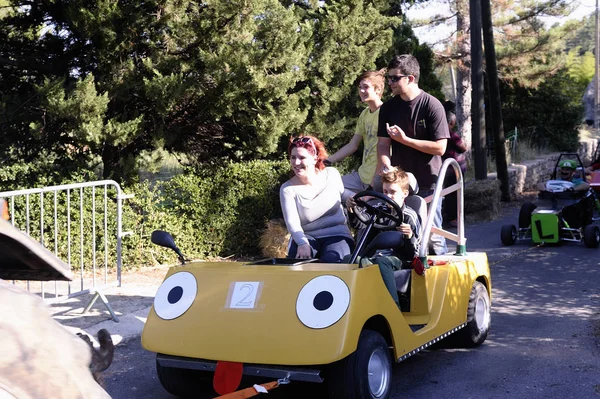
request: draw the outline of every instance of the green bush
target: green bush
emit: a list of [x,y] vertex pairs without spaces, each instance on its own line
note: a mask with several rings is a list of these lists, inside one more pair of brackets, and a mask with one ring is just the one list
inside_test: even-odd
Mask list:
[[196,171],[190,170],[167,181],[157,183],[152,189],[148,181],[136,186],[133,191],[135,197],[130,200],[126,220],[133,223],[134,234],[125,244],[133,257],[126,259],[134,264],[146,264],[151,262],[151,257],[157,252],[164,256],[168,256],[170,261],[175,261],[174,255],[153,249],[149,239],[150,233],[156,229],[168,230],[173,236],[182,252],[189,258],[204,258],[218,256],[254,256],[259,254],[259,238],[268,219],[281,216],[278,191],[280,186],[289,176],[289,165],[287,161],[252,161],[245,163],[228,163],[219,167],[212,166]]
[[[146,181],[122,189],[128,194],[134,194],[133,198],[124,201],[123,208],[122,229],[133,233],[123,239],[122,263],[125,268],[159,263],[176,263],[177,259],[172,251],[160,249],[150,242],[151,231],[158,229],[165,230],[172,234],[178,246],[188,258],[207,258],[219,256],[259,256],[259,239],[267,220],[281,216],[278,191],[281,184],[289,178],[289,163],[285,161],[252,161],[244,163],[227,163],[223,165],[206,167],[200,170],[189,170],[168,180],[153,183]],[[17,227],[28,232],[35,239],[39,241],[43,230],[43,244],[66,262],[70,257],[73,269],[80,268],[79,254],[83,252],[83,267],[89,270],[94,263],[99,266],[103,265],[106,256],[111,267],[116,265],[116,203],[110,199],[107,204],[108,211],[106,221],[108,238],[105,253],[104,212],[103,188],[97,188],[94,202],[88,187],[81,202],[79,190],[71,190],[67,207],[67,193],[59,193],[55,198],[53,193],[44,194],[42,202],[37,195],[29,198],[29,220],[26,211],[26,197],[16,200],[12,216]],[[39,218],[41,205],[44,211],[44,224],[40,226]],[[70,249],[66,237],[68,230],[71,234]],[[98,214],[94,221],[91,216],[93,207]],[[115,198],[114,189],[109,189],[109,198]],[[55,200],[57,205],[56,219],[53,210]],[[83,209],[83,217],[79,216],[79,208]],[[67,221],[67,208],[71,217]]]

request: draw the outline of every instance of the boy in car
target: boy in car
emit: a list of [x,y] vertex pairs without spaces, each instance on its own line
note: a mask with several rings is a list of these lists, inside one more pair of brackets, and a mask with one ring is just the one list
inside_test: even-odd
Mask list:
[[[391,167],[389,170],[381,175],[383,188],[383,193],[398,204],[403,211],[403,223],[397,226],[397,232],[402,235],[402,240],[399,240],[400,244],[393,248],[377,249],[375,254],[366,259],[359,261],[365,264],[378,264],[385,285],[397,305],[400,307],[394,272],[404,267],[408,267],[412,261],[418,254],[420,242],[421,224],[420,218],[414,210],[405,204],[405,200],[409,193],[409,177],[407,173],[401,169],[396,167]],[[356,205],[353,198],[349,197],[346,202],[349,210]]]
[[[570,182],[573,184],[573,191],[585,191],[589,189],[590,185],[582,179],[574,176],[577,166],[577,162],[573,160],[562,160],[559,164],[560,169],[559,171],[558,180]],[[547,191],[546,184],[548,182],[543,182],[538,184],[538,189],[541,191]]]

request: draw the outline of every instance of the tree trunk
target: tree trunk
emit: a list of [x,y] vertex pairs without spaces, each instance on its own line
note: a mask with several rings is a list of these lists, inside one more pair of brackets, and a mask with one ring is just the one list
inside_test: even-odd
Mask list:
[[482,31],[481,4],[481,0],[470,0],[469,5],[470,11],[471,59],[472,99],[472,128],[473,152],[475,175],[476,180],[483,180],[487,179],[487,148],[485,121],[484,85]]
[[471,105],[472,101],[471,92],[472,88],[471,75],[471,50],[470,31],[469,4],[468,0],[456,0],[457,16],[457,43],[456,50],[458,54],[457,77],[456,113],[458,132],[467,146],[469,160],[472,143],[471,131],[472,127],[471,114]]
[[119,175],[120,165],[119,154],[118,150],[114,147],[109,145],[105,145],[102,152],[103,170],[103,179],[113,179],[120,183],[122,182]]
[[503,123],[500,91],[499,87],[493,31],[493,27],[490,0],[481,0],[483,34],[488,82],[490,111],[493,135],[494,134],[497,177],[501,182],[501,192],[503,201],[510,201],[510,192],[505,143],[505,137],[503,127]]

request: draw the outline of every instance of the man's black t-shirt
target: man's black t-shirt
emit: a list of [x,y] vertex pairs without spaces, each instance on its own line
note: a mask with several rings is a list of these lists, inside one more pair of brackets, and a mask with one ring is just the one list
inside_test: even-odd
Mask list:
[[[445,111],[439,100],[422,90],[416,98],[408,102],[401,99],[399,95],[385,102],[380,109],[378,128],[378,137],[389,137],[386,128],[386,124],[399,126],[408,137],[420,140],[436,141],[450,138]],[[421,188],[420,193],[424,194],[434,189],[442,162],[441,156],[427,154],[392,140],[391,151],[391,166],[399,166],[404,170],[414,174]]]

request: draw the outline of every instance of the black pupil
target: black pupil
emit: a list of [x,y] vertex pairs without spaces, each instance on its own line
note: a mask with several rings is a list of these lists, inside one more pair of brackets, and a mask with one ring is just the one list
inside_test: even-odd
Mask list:
[[172,288],[169,293],[167,298],[169,303],[173,304],[177,302],[182,298],[183,292],[183,288],[179,286],[175,286],[177,287]]
[[333,302],[333,298],[332,294],[328,291],[322,291],[315,296],[313,303],[313,305],[317,310],[322,311],[326,310],[331,307],[331,306]]

